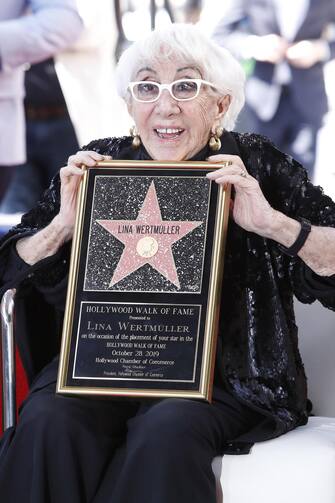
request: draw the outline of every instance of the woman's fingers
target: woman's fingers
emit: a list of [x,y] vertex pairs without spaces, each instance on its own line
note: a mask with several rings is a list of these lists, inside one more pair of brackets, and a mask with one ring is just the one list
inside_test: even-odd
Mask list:
[[68,158],[68,166],[75,166],[79,167],[83,164],[90,167],[96,165],[96,163],[103,160],[103,156],[94,152],[77,152],[77,153],[73,155]]
[[83,164],[89,167],[95,166],[97,162],[108,160],[112,160],[111,156],[102,155],[94,151],[80,151],[73,155],[68,158],[68,165],[80,167]]
[[94,167],[98,162],[111,159],[111,157],[102,155],[93,151],[80,151],[69,157],[67,166],[60,168],[61,190],[61,203],[58,218],[62,225],[69,230],[69,235],[72,236],[74,226],[76,211],[76,204],[78,188],[80,184],[80,180],[85,172],[84,166]]
[[206,175],[210,180],[214,181],[224,187],[228,184],[233,184],[235,191],[232,213],[235,222],[241,227],[249,232],[253,232],[261,236],[265,236],[264,230],[270,228],[273,220],[274,210],[266,199],[256,178],[255,178],[248,173],[242,160],[237,156],[231,156],[223,155],[212,156],[208,159],[212,162],[217,162],[222,163],[230,161],[230,164],[211,172]]
[[235,185],[242,187],[248,187],[252,185],[257,182],[253,177],[249,175],[244,165],[229,165],[231,166],[224,167],[217,170],[209,173],[206,175],[208,179],[212,180],[219,184],[228,183],[232,183]]
[[217,155],[208,156],[207,161],[214,163],[226,162],[227,161],[231,162],[233,164],[240,164],[244,165],[242,160],[239,156],[235,155],[227,154],[215,154]]
[[216,181],[223,176],[236,175],[240,176],[246,179],[252,179],[252,177],[250,176],[245,168],[241,166],[226,166],[228,167],[221,168],[215,171],[211,172],[207,174],[207,178],[211,179]]
[[60,169],[60,177],[62,182],[66,182],[70,177],[75,176],[81,176],[84,174],[84,170],[78,167],[72,165],[68,165]]
[[234,185],[235,189],[241,189],[254,188],[255,185],[257,185],[257,181],[251,177],[245,177],[238,174],[230,173],[232,174],[224,174],[220,175],[213,179],[216,183],[220,184],[227,184],[229,183]]
[[248,173],[243,162],[239,156],[231,155],[225,155],[219,154],[221,155],[216,155],[208,157],[208,161],[218,163],[226,163],[228,164],[218,169],[207,174],[208,178],[213,180],[218,181],[218,179],[224,175],[239,175],[244,178],[248,178]]

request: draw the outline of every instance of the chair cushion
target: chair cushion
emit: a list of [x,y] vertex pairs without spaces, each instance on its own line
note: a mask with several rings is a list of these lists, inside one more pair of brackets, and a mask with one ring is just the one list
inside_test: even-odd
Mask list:
[[249,455],[227,455],[222,458],[218,457],[213,460],[213,470],[217,479],[220,480],[225,503],[292,503],[296,502],[311,503],[319,502],[326,503],[335,503],[335,418],[317,417],[312,417],[306,426],[300,427],[276,439],[255,444]]

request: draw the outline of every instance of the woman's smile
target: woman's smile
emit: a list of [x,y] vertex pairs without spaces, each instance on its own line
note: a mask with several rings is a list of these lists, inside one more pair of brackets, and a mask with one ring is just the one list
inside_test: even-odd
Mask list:
[[182,128],[168,127],[158,127],[153,129],[158,138],[164,141],[171,141],[179,139],[183,134],[186,130]]

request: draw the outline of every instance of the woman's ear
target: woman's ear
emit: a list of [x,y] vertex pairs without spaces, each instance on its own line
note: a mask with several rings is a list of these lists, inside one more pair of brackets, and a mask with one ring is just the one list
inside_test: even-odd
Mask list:
[[217,103],[218,107],[218,113],[217,118],[220,119],[225,115],[230,105],[231,101],[231,96],[227,94],[219,99]]

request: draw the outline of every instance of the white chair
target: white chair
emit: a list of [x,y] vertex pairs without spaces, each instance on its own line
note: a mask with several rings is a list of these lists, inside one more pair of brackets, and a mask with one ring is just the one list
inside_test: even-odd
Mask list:
[[335,367],[334,363],[335,349],[335,314],[325,309],[318,303],[306,306],[296,302],[296,311],[300,337],[300,347],[305,366],[309,387],[309,395],[314,405],[313,413],[317,416],[311,417],[308,424],[276,439],[255,444],[249,455],[227,455],[222,458],[218,457],[213,461],[213,470],[217,478],[218,503],[292,503],[335,503]]

